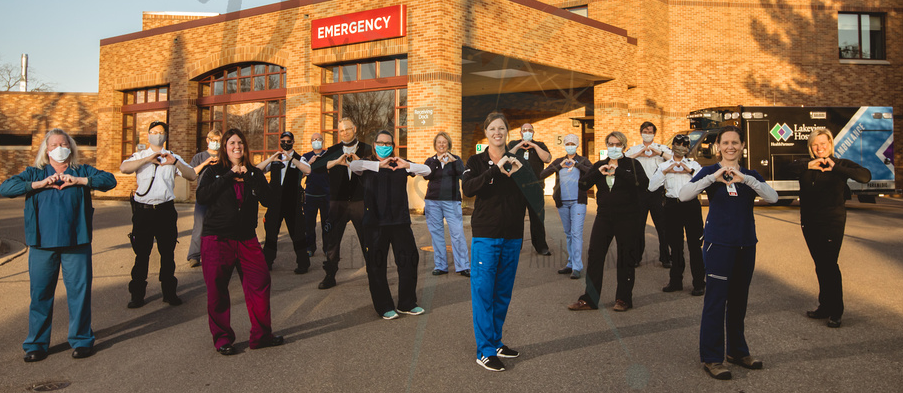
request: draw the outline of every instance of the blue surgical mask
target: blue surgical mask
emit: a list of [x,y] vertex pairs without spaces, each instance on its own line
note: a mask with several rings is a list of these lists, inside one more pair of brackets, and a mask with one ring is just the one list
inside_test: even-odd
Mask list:
[[577,148],[577,146],[565,146],[564,148],[567,154],[570,155],[576,154]]
[[318,140],[316,140],[311,142],[311,145],[314,150],[317,150],[322,149],[323,142]]
[[622,151],[622,147],[608,147],[607,152],[608,150],[608,157],[613,160],[617,160],[623,157]]
[[375,151],[377,155],[380,159],[383,159],[389,156],[392,152],[394,147],[392,146],[375,146]]

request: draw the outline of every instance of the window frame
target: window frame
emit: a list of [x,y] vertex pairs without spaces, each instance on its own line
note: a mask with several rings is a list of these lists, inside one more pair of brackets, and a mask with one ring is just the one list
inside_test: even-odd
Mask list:
[[[841,60],[851,60],[855,61],[859,60],[870,61],[875,60],[882,61],[887,59],[887,20],[886,13],[874,12],[866,12],[844,11],[838,13],[838,37],[837,41],[838,47],[838,58]],[[863,37],[862,16],[876,16],[880,18],[881,28],[881,45],[882,47],[880,51],[881,57],[874,56],[866,58],[863,57]],[[857,39],[858,57],[844,57],[842,47],[840,47],[840,15],[855,15],[857,23]]]

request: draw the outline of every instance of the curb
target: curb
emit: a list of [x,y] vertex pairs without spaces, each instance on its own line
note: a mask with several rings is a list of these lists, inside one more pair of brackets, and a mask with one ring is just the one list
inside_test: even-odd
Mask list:
[[4,243],[9,246],[10,249],[14,249],[18,251],[11,251],[10,253],[0,256],[0,266],[4,265],[9,262],[20,256],[26,252],[28,248],[26,245],[17,241],[8,239],[0,239],[0,242]]

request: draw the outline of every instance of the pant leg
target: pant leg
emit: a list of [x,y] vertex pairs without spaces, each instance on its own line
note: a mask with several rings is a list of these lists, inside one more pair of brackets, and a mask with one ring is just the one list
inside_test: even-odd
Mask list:
[[254,349],[260,347],[262,343],[272,337],[270,300],[271,282],[271,277],[258,240],[256,237],[243,241],[230,240],[229,241],[237,251],[237,270],[240,277],[247,309],[251,325],[249,340],[249,348]]
[[684,245],[684,227],[685,223],[684,219],[686,207],[683,203],[673,200],[668,200],[664,209],[665,220],[667,227],[666,234],[671,252],[671,261],[672,265],[669,274],[671,284],[682,286],[683,274],[685,270]]
[[484,356],[495,356],[498,347],[494,345],[493,341],[496,331],[493,306],[496,289],[496,280],[499,262],[502,252],[504,239],[497,239],[473,237],[471,248],[471,291],[474,331],[477,348],[477,357]]
[[700,328],[700,358],[703,363],[723,363],[725,354],[725,330],[726,308],[730,293],[730,282],[740,248],[728,247],[705,242],[703,246],[703,252],[706,274],[706,288]]
[[645,232],[646,222],[649,214],[651,202],[651,193],[646,190],[641,190],[637,193],[638,205],[640,211],[638,212],[640,224],[637,228],[637,242],[636,249],[640,257],[639,261],[642,261],[645,253]]
[[231,301],[228,287],[237,259],[237,249],[225,239],[220,239],[215,236],[206,236],[201,238],[201,249],[203,261],[202,269],[207,291],[207,301],[208,323],[213,339],[215,349],[235,342],[235,335],[230,322],[230,313]]
[[566,240],[568,256],[568,261],[565,268],[572,268],[572,260],[570,257],[572,246],[573,237],[571,227],[571,210],[575,202],[573,201],[563,202],[562,206],[557,209],[562,223],[563,231],[566,235]]
[[61,266],[64,284],[66,289],[69,313],[69,329],[68,342],[72,348],[93,347],[95,340],[95,336],[91,326],[91,294],[93,273],[92,264],[92,248],[90,243],[83,245],[60,250]]
[[157,222],[154,236],[157,242],[157,250],[161,257],[160,264],[160,277],[159,277],[164,298],[172,296],[175,296],[177,279],[174,275],[175,269],[174,251],[176,246],[178,234],[177,222],[178,214],[172,203],[168,205],[152,211],[156,212]]
[[365,264],[368,256],[367,251],[368,244],[366,241],[368,237],[365,232],[365,229],[362,222],[365,208],[363,201],[357,201],[349,204],[348,212],[350,221],[354,227],[359,243],[362,255],[365,260]]
[[842,290],[842,278],[838,263],[839,254],[842,244],[844,232],[844,223],[821,223],[820,224],[812,223],[803,225],[803,234],[814,262],[819,285],[818,308],[827,312],[830,317],[841,318],[844,310]]
[[536,251],[548,250],[549,248],[546,240],[546,236],[543,219],[528,206],[528,211],[530,222],[531,241],[533,246]]
[[195,259],[200,260],[200,239],[203,227],[204,218],[207,210],[207,206],[196,203],[195,202],[193,214],[193,226],[187,259],[188,260]]
[[369,255],[365,259],[370,294],[376,313],[381,316],[389,311],[395,310],[395,304],[390,291],[387,278],[387,261],[389,249],[389,241],[390,237],[388,231],[383,231],[383,227],[371,227],[365,232],[370,238],[365,241],[369,244],[368,251]]
[[756,246],[741,247],[737,253],[732,274],[729,280],[729,288],[726,312],[726,339],[727,354],[737,358],[741,358],[750,355],[749,350],[745,337],[745,318],[747,309],[749,289],[755,265]]
[[588,251],[586,275],[586,286],[585,293],[580,298],[594,307],[598,307],[600,300],[601,288],[603,280],[604,267],[604,263],[608,253],[611,242],[615,236],[611,226],[615,225],[615,221],[611,216],[600,215],[598,212],[591,231],[590,243]]
[[[695,199],[681,204],[687,207],[683,211],[684,215],[682,219],[686,232],[690,269],[692,277],[692,282],[694,289],[705,288],[706,283],[705,272],[705,267],[703,261],[702,247],[704,232],[701,209],[701,205],[698,199]],[[674,254],[672,248],[672,255]]]
[[320,197],[314,197],[306,196],[304,202],[304,215],[306,226],[306,237],[307,251],[314,252],[317,250],[316,239],[317,238],[316,231],[318,212],[320,217],[321,227],[321,234],[324,244],[323,250],[326,250],[325,243],[325,230],[322,229],[325,226],[328,214],[328,199]]
[[156,223],[153,216],[156,210],[139,208],[133,211],[132,222],[132,230],[129,236],[132,248],[135,253],[135,262],[131,271],[131,280],[129,284],[129,290],[133,299],[139,300],[144,298],[146,291],[147,279],[149,267],[149,257],[151,253],[154,241],[154,236]]
[[278,239],[282,224],[282,213],[279,206],[275,206],[267,209],[264,218],[265,240],[263,250],[266,264],[271,267],[274,263],[277,255]]
[[435,270],[448,271],[447,252],[445,240],[445,231],[443,221],[444,212],[440,201],[430,200],[425,200],[424,212],[428,229],[430,233],[433,250],[433,258]]
[[636,217],[635,212],[627,212],[625,218],[619,221],[625,224],[620,224],[616,223],[613,229],[617,248],[617,260],[616,264],[617,270],[617,277],[616,300],[622,300],[631,307],[633,306],[632,299],[632,292],[635,282],[635,269],[639,262],[639,255],[641,255],[635,248],[638,244],[636,237],[639,232],[629,226],[630,217]]
[[503,327],[512,296],[514,282],[519,261],[520,252],[522,247],[523,239],[503,239],[497,271],[496,279],[495,292],[493,298],[493,325],[495,329],[491,344],[497,349],[503,345],[502,340]]
[[326,226],[324,237],[327,238],[326,260],[323,264],[324,269],[328,275],[335,275],[338,269],[338,263],[340,259],[340,251],[342,239],[349,217],[347,213],[349,202],[341,201],[331,201],[329,215],[329,220]]
[[50,343],[52,323],[54,297],[60,269],[60,254],[54,250],[29,247],[28,268],[31,300],[29,305],[28,326],[28,333],[22,348],[27,352],[40,350],[47,351]]
[[419,262],[419,255],[412,229],[410,225],[398,225],[392,227],[392,247],[398,274],[398,309],[407,311],[417,307],[417,273]]
[[296,258],[296,264],[299,269],[309,269],[310,265],[310,259],[307,253],[307,244],[305,228],[306,224],[300,207],[283,209],[283,216],[292,242],[293,248]]
[[573,270],[582,271],[583,267],[582,248],[583,250],[583,232],[585,221],[587,205],[576,203],[570,208],[570,234],[568,242],[569,254],[569,264]]
[[329,219],[330,203],[329,199],[326,197],[319,199],[318,205],[318,209],[320,217],[321,234],[322,242],[322,246],[323,250],[327,250],[327,237],[325,236],[326,230],[326,225]]
[[455,267],[457,272],[459,272],[470,269],[470,260],[465,233],[463,227],[463,217],[461,201],[445,201],[442,203],[445,220],[447,224],[452,246]]
[[667,234],[667,221],[664,214],[663,199],[664,198],[662,189],[650,193],[650,201],[649,210],[651,214],[654,226],[657,233],[659,250],[659,261],[664,262],[669,261],[671,256],[669,249]]

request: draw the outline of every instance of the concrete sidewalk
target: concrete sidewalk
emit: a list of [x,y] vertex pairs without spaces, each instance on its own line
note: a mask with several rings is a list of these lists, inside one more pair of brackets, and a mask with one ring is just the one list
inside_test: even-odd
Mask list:
[[[364,266],[353,230],[345,232],[337,287],[320,291],[322,250],[313,259],[310,274],[293,275],[291,244],[284,229],[272,280],[272,316],[275,333],[287,337],[284,347],[248,350],[247,340],[250,327],[237,274],[232,281],[232,321],[240,354],[228,358],[215,353],[207,324],[205,288],[200,269],[189,269],[185,260],[192,223],[192,205],[178,203],[180,240],[176,250],[177,270],[184,306],[172,307],[163,303],[155,277],[149,279],[147,306],[127,310],[127,284],[134,256],[125,236],[130,230],[130,211],[126,202],[96,201],[94,255],[93,324],[97,337],[96,354],[88,359],[72,360],[66,339],[68,316],[62,282],[58,287],[50,358],[39,363],[23,363],[21,345],[27,330],[28,292],[27,253],[0,267],[0,391],[21,392],[39,383],[68,382],[65,392],[380,391],[718,391],[853,391],[892,392],[903,386],[903,302],[898,290],[903,279],[903,202],[882,198],[877,205],[850,203],[846,240],[841,255],[847,311],[841,329],[827,329],[822,321],[808,320],[803,312],[816,306],[817,285],[813,265],[799,228],[799,213],[796,207],[757,207],[758,258],[749,301],[746,335],[753,353],[765,361],[765,370],[750,371],[734,366],[732,381],[717,381],[704,374],[698,358],[698,335],[702,298],[689,296],[689,272],[685,273],[685,292],[662,293],[669,272],[659,266],[654,228],[647,226],[647,251],[634,288],[634,310],[612,314],[615,280],[612,259],[607,262],[602,298],[606,307],[594,312],[570,312],[564,307],[583,292],[583,280],[572,280],[555,272],[566,263],[564,237],[556,209],[548,199],[545,224],[554,256],[542,257],[530,251],[528,230],[505,330],[504,343],[522,352],[521,358],[504,361],[509,371],[493,374],[476,365],[468,279],[455,274],[432,276],[432,252],[421,252],[418,295],[426,314],[385,321],[379,318],[371,305]],[[23,199],[0,200],[0,237],[23,242]],[[431,245],[423,216],[414,217],[414,231],[419,247]],[[591,199],[584,238],[588,241],[596,204]],[[156,251],[151,258],[151,272],[158,268]],[[395,292],[396,275],[390,269],[389,278]]]

